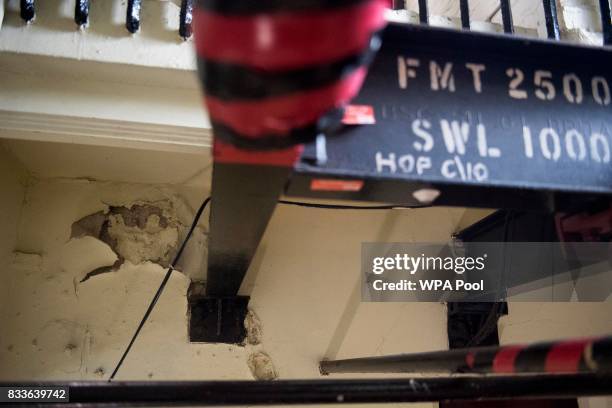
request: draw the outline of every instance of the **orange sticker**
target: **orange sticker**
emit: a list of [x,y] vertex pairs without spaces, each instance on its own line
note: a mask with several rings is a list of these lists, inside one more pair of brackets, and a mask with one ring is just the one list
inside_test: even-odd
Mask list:
[[350,105],[345,108],[343,119],[342,118],[342,123],[346,125],[359,125],[374,124],[376,123],[373,106],[367,105]]
[[316,191],[336,191],[353,192],[357,192],[361,190],[364,184],[363,180],[345,180],[323,179],[313,179],[311,182],[311,190]]

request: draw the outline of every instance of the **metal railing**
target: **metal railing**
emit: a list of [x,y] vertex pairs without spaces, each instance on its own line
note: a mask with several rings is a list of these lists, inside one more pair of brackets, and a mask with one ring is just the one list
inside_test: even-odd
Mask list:
[[[193,34],[192,23],[193,0],[181,0],[179,28],[178,33],[183,39],[188,39]],[[142,0],[127,0],[127,7],[125,27],[131,33],[135,33],[140,30],[141,18]],[[90,0],[75,0],[74,19],[75,23],[80,27],[88,25],[89,21],[90,5]],[[20,17],[27,23],[32,22],[36,15],[36,0],[20,0]]]
[[[548,39],[560,40],[560,30],[556,0],[542,0]],[[193,0],[181,0],[179,29],[178,33],[182,38],[187,39],[193,34],[192,23]],[[140,28],[140,17],[142,6],[142,0],[127,0],[126,29],[131,33],[136,33]],[[601,20],[602,24],[603,42],[606,46],[612,44],[612,18],[609,0],[599,0]],[[500,0],[500,8],[504,33],[514,34],[514,27],[511,4],[511,0]],[[90,0],[75,0],[74,22],[79,26],[86,26],[89,20]],[[27,22],[34,21],[36,5],[36,0],[20,0],[20,14],[22,19]],[[459,0],[460,5],[461,25],[463,29],[470,29],[469,0]],[[423,24],[429,24],[428,0],[418,0],[419,14],[419,21]],[[403,1],[394,2],[396,8],[403,8]]]
[[[542,0],[546,29],[548,38],[554,40],[560,40],[560,29],[557,6],[556,0]],[[598,0],[599,2],[603,36],[603,45],[612,45],[612,16],[610,8],[609,0]],[[513,34],[515,30],[512,14],[511,0],[499,0],[499,11],[501,12],[503,31],[508,34]],[[461,24],[463,29],[470,29],[471,24],[470,20],[469,5],[469,0],[459,0]],[[418,0],[418,8],[419,20],[421,24],[429,24],[428,0]],[[393,3],[395,9],[403,9],[403,1],[398,1]]]
[[[66,387],[69,391],[69,402],[52,406],[72,407],[97,407],[102,405],[110,407],[157,406],[260,406],[275,405],[280,406],[314,404],[320,405],[367,403],[380,405],[386,403],[403,403],[454,400],[476,400],[481,401],[512,398],[520,406],[521,399],[594,397],[611,395],[612,374],[579,373],[575,374],[541,375],[537,374],[498,376],[468,376],[335,380],[320,380],[240,381],[130,382],[82,382],[0,383],[0,387]],[[28,406],[41,406],[33,403]]]

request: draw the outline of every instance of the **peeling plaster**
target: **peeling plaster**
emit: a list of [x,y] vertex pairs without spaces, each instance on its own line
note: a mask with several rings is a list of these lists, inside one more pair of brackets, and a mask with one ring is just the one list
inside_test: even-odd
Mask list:
[[[75,222],[96,213],[108,217],[121,214],[123,225],[156,231],[163,226],[174,228],[181,237],[199,203],[194,199],[186,200],[171,187],[83,180],[58,179],[37,181],[29,186],[22,210],[24,216],[16,246],[20,249],[13,253],[0,272],[0,278],[8,296],[2,298],[0,317],[3,327],[0,343],[0,380],[105,379],[113,369],[165,273],[165,269],[159,264],[144,260],[135,264],[126,259],[122,264],[106,273],[83,279],[92,270],[112,267],[120,256],[107,244],[90,234],[93,222],[78,231],[73,226]],[[173,273],[166,289],[119,374],[117,379],[186,379],[251,378],[244,347],[220,345],[189,344],[187,333],[187,290],[192,279],[198,276],[206,238],[204,225],[198,228],[188,249],[184,273],[179,269]],[[154,203],[162,212],[155,210],[144,218],[132,217],[143,214],[142,203]],[[130,213],[133,208],[142,210]]]
[[262,339],[262,334],[263,328],[261,322],[253,310],[249,310],[246,316],[244,324],[247,333],[246,338],[247,344],[252,345],[257,345],[261,343]]
[[255,380],[273,380],[278,378],[278,374],[270,357],[267,353],[260,351],[249,356],[248,363],[249,368]]
[[[72,276],[75,282],[82,282],[93,271],[101,268],[113,266],[119,258],[115,252],[105,243],[93,237],[85,236],[86,237],[74,238],[67,242],[62,248],[60,264],[61,271],[67,273]],[[87,256],[82,256],[82,254],[87,254]]]
[[107,212],[98,212],[84,217],[72,224],[71,237],[92,236],[106,243],[116,255],[114,263],[110,265],[103,265],[91,270],[93,274],[102,273],[105,269],[97,270],[103,266],[109,266],[118,267],[126,260],[136,264],[148,261],[158,263],[166,268],[169,264],[170,259],[178,246],[179,236],[179,227],[186,228],[177,221],[171,201],[163,201],[155,203],[139,202],[124,206],[110,206]]

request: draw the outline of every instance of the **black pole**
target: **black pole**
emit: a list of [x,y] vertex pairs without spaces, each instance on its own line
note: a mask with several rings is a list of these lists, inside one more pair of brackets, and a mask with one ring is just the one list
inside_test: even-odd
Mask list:
[[75,10],[74,21],[78,26],[82,26],[87,25],[89,16],[89,0],[75,0]]
[[428,4],[427,0],[420,0],[418,1],[419,11],[419,19],[421,24],[428,24],[429,19],[428,16]]
[[193,0],[182,0],[181,5],[180,13],[179,34],[185,40],[192,36],[193,29],[192,31],[193,8]]
[[464,29],[470,29],[470,17],[469,4],[469,0],[460,0],[460,11],[462,27]]
[[212,185],[212,196],[210,218],[206,290],[206,295],[214,297],[231,297],[236,296],[253,257],[284,188],[291,173],[291,167],[267,165],[253,165],[216,162],[213,164]]
[[548,38],[558,40],[560,39],[560,31],[558,17],[557,9],[556,0],[543,0],[543,4],[544,10],[547,33]]
[[[447,400],[561,398],[569,398],[612,395],[612,374],[574,374],[570,375],[474,376],[460,376],[428,378],[340,380],[231,381],[193,382],[88,382],[27,384],[28,387],[68,386],[70,402],[67,406],[73,405],[81,407],[108,404],[115,406],[195,406],[308,404],[373,403],[421,402]],[[26,384],[0,383],[0,387],[26,386]]]
[[127,30],[131,33],[135,33],[140,29],[140,24],[141,0],[128,0],[127,4],[126,25]]
[[20,15],[21,17],[25,22],[29,22],[33,20],[35,16],[35,1],[33,0],[20,0]]
[[371,357],[320,362],[320,370],[322,374],[343,373],[406,373],[429,372],[472,373],[488,373],[504,374],[517,373],[558,373],[589,372],[612,373],[612,337],[607,338],[567,340],[556,342],[537,343],[529,345],[514,345],[499,347],[482,347],[411,354]]
[[512,34],[514,33],[514,28],[510,0],[500,0],[502,19],[504,31],[505,33]]
[[324,375],[343,373],[406,373],[429,372],[462,372],[467,371],[467,365],[465,359],[465,352],[462,348],[457,350],[443,351],[413,354],[369,357],[339,360],[324,360],[320,362],[320,372]]
[[610,8],[609,0],[599,0],[600,6],[600,11],[602,24],[603,40],[604,45],[608,45],[612,44],[612,16]]

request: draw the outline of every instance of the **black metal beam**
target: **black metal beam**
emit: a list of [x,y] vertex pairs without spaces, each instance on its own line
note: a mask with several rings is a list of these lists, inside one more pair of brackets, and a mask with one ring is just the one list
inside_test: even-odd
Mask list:
[[514,28],[512,12],[510,0],[500,0],[500,6],[502,18],[504,32],[510,34],[514,33]]
[[88,0],[75,0],[75,10],[74,19],[75,23],[79,26],[83,26],[88,24],[89,17],[89,13],[90,1]]
[[[584,202],[612,196],[612,170],[608,151],[612,150],[612,131],[609,120],[609,102],[602,99],[606,84],[612,87],[612,50],[604,47],[594,48],[576,46],[557,41],[524,40],[515,36],[500,36],[467,31],[451,31],[423,25],[391,25],[384,32],[382,45],[359,95],[353,103],[373,107],[376,124],[345,127],[339,134],[326,137],[326,160],[323,164],[303,156],[292,177],[286,194],[298,197],[371,201],[415,206],[430,205],[459,206],[553,211],[580,207]],[[312,187],[313,180],[330,178],[355,181],[356,189],[318,190]],[[450,122],[466,127],[467,144],[462,152],[450,149],[451,132]],[[551,76],[556,97],[547,100],[534,78],[538,70]],[[564,81],[571,85],[580,81],[582,86],[582,100],[578,103],[567,96],[562,86]],[[468,164],[488,169],[479,181],[463,172]],[[490,155],[482,145],[478,148],[478,128],[486,134],[487,146],[499,148]],[[567,138],[578,147],[582,146],[582,160],[578,160],[575,149],[567,150]],[[419,190],[434,192],[432,201],[417,199]],[[592,78],[597,78],[601,83],[598,96],[591,89]],[[307,145],[305,153],[311,156],[316,149],[315,142]],[[600,154],[590,157],[590,144],[600,149]],[[439,80],[445,68],[448,76],[443,87]],[[481,70],[476,83],[474,70]],[[599,61],[596,65],[584,61]],[[419,170],[417,160],[424,166]]]
[[140,28],[140,20],[141,8],[142,4],[141,0],[128,0],[127,2],[126,25],[126,29],[131,33],[136,33]]
[[230,297],[236,295],[278,200],[284,188],[291,171],[289,167],[262,165],[247,165],[215,163],[213,167],[212,192],[210,219],[210,237],[208,249],[208,267],[206,289],[206,296]]
[[460,9],[462,28],[466,29],[470,29],[470,15],[469,4],[469,0],[460,0]]
[[560,40],[560,30],[558,17],[556,0],[543,0],[543,5],[545,18],[545,22],[547,31],[547,35],[549,39]]
[[[48,406],[73,406],[86,407],[107,404],[114,406],[186,406],[326,404],[422,402],[463,399],[467,400],[482,399],[569,397],[601,396],[612,395],[612,374],[572,374],[568,375],[477,376],[462,376],[426,378],[342,380],[235,381],[189,382],[110,382],[27,383],[28,386],[69,386],[70,403],[62,405],[49,404]],[[20,386],[14,383],[0,383],[0,387]]]
[[600,11],[602,24],[603,40],[604,45],[612,45],[612,17],[609,0],[599,0],[600,6]]
[[419,19],[421,24],[428,24],[429,20],[428,7],[428,0],[418,0],[419,12]]

